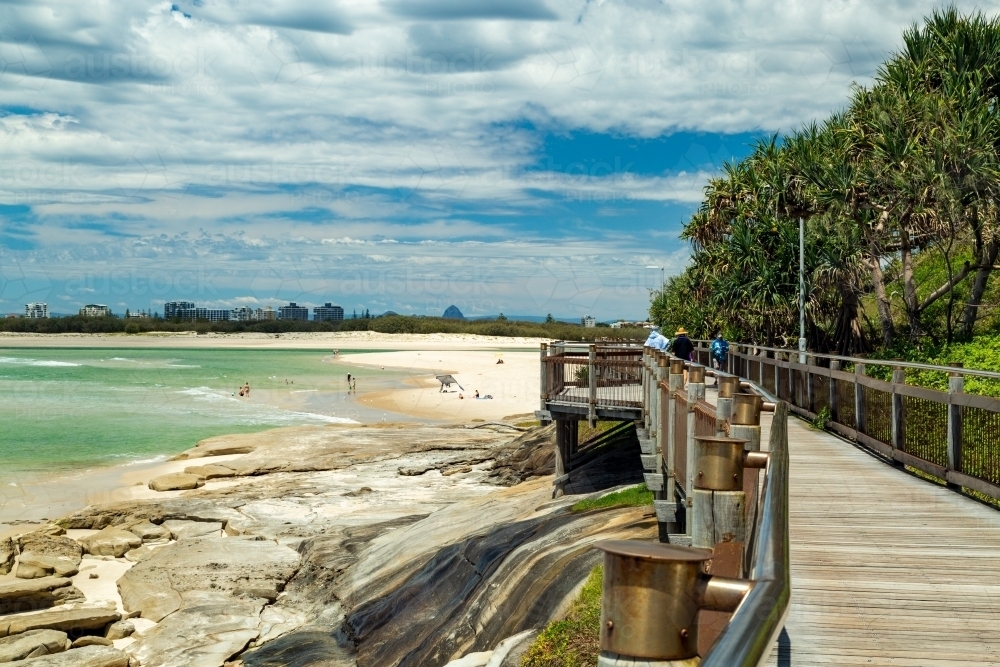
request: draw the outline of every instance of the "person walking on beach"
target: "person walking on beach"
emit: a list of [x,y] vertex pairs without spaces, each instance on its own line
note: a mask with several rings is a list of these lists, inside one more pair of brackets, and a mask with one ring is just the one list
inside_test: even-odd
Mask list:
[[247,381],[243,390],[245,397],[248,398],[250,397],[250,387],[248,382]]
[[688,337],[685,329],[682,327],[676,331],[675,338],[670,346],[670,352],[679,358],[685,361],[692,361],[692,354],[694,350],[694,346]]
[[[715,339],[711,342],[710,350],[713,369],[720,372],[726,363],[728,356],[729,346],[728,342],[724,339],[721,332],[717,332]],[[716,373],[714,387],[718,387],[718,376]]]

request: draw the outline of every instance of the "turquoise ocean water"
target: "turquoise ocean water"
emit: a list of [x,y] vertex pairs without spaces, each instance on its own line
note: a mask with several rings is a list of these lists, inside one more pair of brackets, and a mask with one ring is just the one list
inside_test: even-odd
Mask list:
[[[396,386],[402,375],[398,372],[361,369],[336,362],[327,352],[306,350],[52,349],[0,348],[0,476],[22,472],[57,472],[161,458],[195,445],[198,440],[220,434],[259,431],[274,427],[349,421],[371,421],[379,417],[360,408],[347,391],[346,373],[359,375],[358,391]],[[252,386],[250,400],[234,395],[246,381]]]

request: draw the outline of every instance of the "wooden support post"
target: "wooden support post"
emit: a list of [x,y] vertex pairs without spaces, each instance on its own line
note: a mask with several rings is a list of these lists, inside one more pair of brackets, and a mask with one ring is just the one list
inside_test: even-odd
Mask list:
[[[829,378],[828,389],[830,417],[831,421],[835,422],[839,422],[839,414],[840,412],[838,386],[837,379],[833,377],[831,372],[831,377]],[[841,367],[840,361],[831,359],[830,366],[831,371],[839,371]]]
[[807,411],[816,413],[814,398],[814,387],[813,383],[815,379],[812,373],[808,371],[808,366],[812,364],[809,362],[810,357],[806,354],[807,368],[805,372],[806,386],[806,403],[805,407]]
[[[681,418],[686,418],[686,454],[687,470],[684,485],[686,497],[685,505],[688,510],[692,509],[695,469],[695,445],[696,419],[694,408],[698,399],[704,396],[704,382],[700,383],[689,383],[687,389],[687,413]],[[687,522],[687,529],[686,534],[691,535],[691,522]]]
[[[963,472],[963,415],[962,406],[948,402],[948,469],[957,472]],[[953,371],[949,376],[949,395],[960,394],[964,392],[964,377]],[[948,487],[958,491],[961,486],[948,482]],[[963,366],[959,361],[949,365],[957,367]]]
[[725,426],[732,416],[733,400],[731,397],[721,397],[717,399],[716,408],[716,420],[717,422],[716,435],[720,437],[726,435]]
[[569,421],[565,419],[556,419],[555,471],[555,478],[552,498],[558,498],[564,495],[566,482],[565,478],[569,472],[568,467],[568,451]]
[[[665,500],[672,501],[678,501],[678,482],[681,489],[685,488],[683,478],[678,480],[675,474],[677,448],[687,444],[676,442],[676,422],[679,418],[676,401],[674,399],[674,392],[683,387],[683,374],[668,373],[668,380],[667,404],[668,414],[666,429],[667,452],[664,457],[666,461],[666,481]],[[672,526],[669,526],[669,533],[674,534],[681,532],[685,517],[683,506],[678,503],[675,513],[675,520]]]
[[[657,410],[655,415],[657,423],[656,437],[658,466],[656,471],[665,482],[658,491],[654,491],[654,499],[661,502],[673,500],[674,488],[671,483],[669,466],[667,461],[669,424],[669,418],[664,420],[665,407],[669,405],[668,392],[660,385],[668,380],[669,370],[666,355],[661,353],[657,355],[656,362],[655,390]],[[676,510],[671,521],[658,521],[658,537],[660,542],[669,542],[669,533],[676,530]]]
[[715,491],[703,489],[693,489],[692,522],[692,547],[713,549],[717,543],[728,542],[736,542],[745,545],[747,520],[745,508],[746,496],[744,491]]
[[763,387],[765,383],[764,382],[764,371],[765,366],[764,359],[766,358],[767,352],[766,350],[759,350],[758,355],[759,378],[758,381],[759,386]]
[[[752,526],[755,520],[758,502],[759,469],[745,469],[743,477],[743,490],[745,498],[746,523]],[[731,425],[729,437],[746,440],[745,451],[761,451],[761,425],[756,425]]]
[[[895,389],[895,385],[900,384],[905,384],[905,370],[898,367],[893,369],[892,380],[894,386],[892,395],[891,418],[891,444],[893,449],[905,451],[905,421],[904,398],[902,394],[898,393]],[[902,467],[902,464],[898,464],[897,467]]]
[[[788,391],[789,401],[792,405],[796,404],[797,393],[796,372],[789,364],[788,371]],[[790,362],[792,361],[791,355],[786,355],[786,360]]]
[[867,435],[866,426],[866,418],[864,394],[864,386],[858,382],[857,377],[866,375],[865,364],[856,361],[855,366],[855,375],[856,377],[854,386],[855,392],[855,420],[856,432]]
[[591,428],[595,427],[597,419],[596,408],[597,403],[596,350],[596,345],[589,345],[589,352],[588,376],[589,382],[589,395],[588,422]]
[[547,410],[548,386],[548,367],[550,365],[545,362],[548,355],[548,344],[542,343],[540,347],[540,409],[543,411]]
[[775,353],[774,356],[774,370],[773,368],[775,383],[775,396],[780,399],[781,393],[781,372],[779,361],[780,363],[780,353]]

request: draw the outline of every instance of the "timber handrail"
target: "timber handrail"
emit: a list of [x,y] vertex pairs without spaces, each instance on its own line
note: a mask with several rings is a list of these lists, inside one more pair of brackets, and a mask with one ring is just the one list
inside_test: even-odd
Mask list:
[[788,612],[791,596],[789,514],[789,464],[787,426],[788,404],[778,401],[771,426],[768,460],[761,499],[759,519],[755,528],[756,545],[754,549],[750,575],[752,586],[734,613],[726,627],[700,663],[701,667],[756,667],[766,661],[781,630]]

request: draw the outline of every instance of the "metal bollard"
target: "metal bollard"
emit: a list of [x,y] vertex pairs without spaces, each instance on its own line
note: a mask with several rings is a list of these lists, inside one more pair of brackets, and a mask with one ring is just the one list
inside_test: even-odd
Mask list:
[[697,616],[700,609],[733,612],[753,585],[749,580],[712,576],[705,573],[706,562],[713,556],[709,550],[651,542],[617,540],[597,542],[594,547],[605,551],[599,666],[622,664],[620,660],[683,661],[697,657],[698,639]]
[[718,398],[732,398],[739,390],[739,378],[735,376],[723,376],[718,379],[719,388],[718,389]]
[[764,406],[762,398],[758,394],[740,393],[736,393],[733,397],[733,406],[731,422],[734,425],[760,425],[760,414]]

